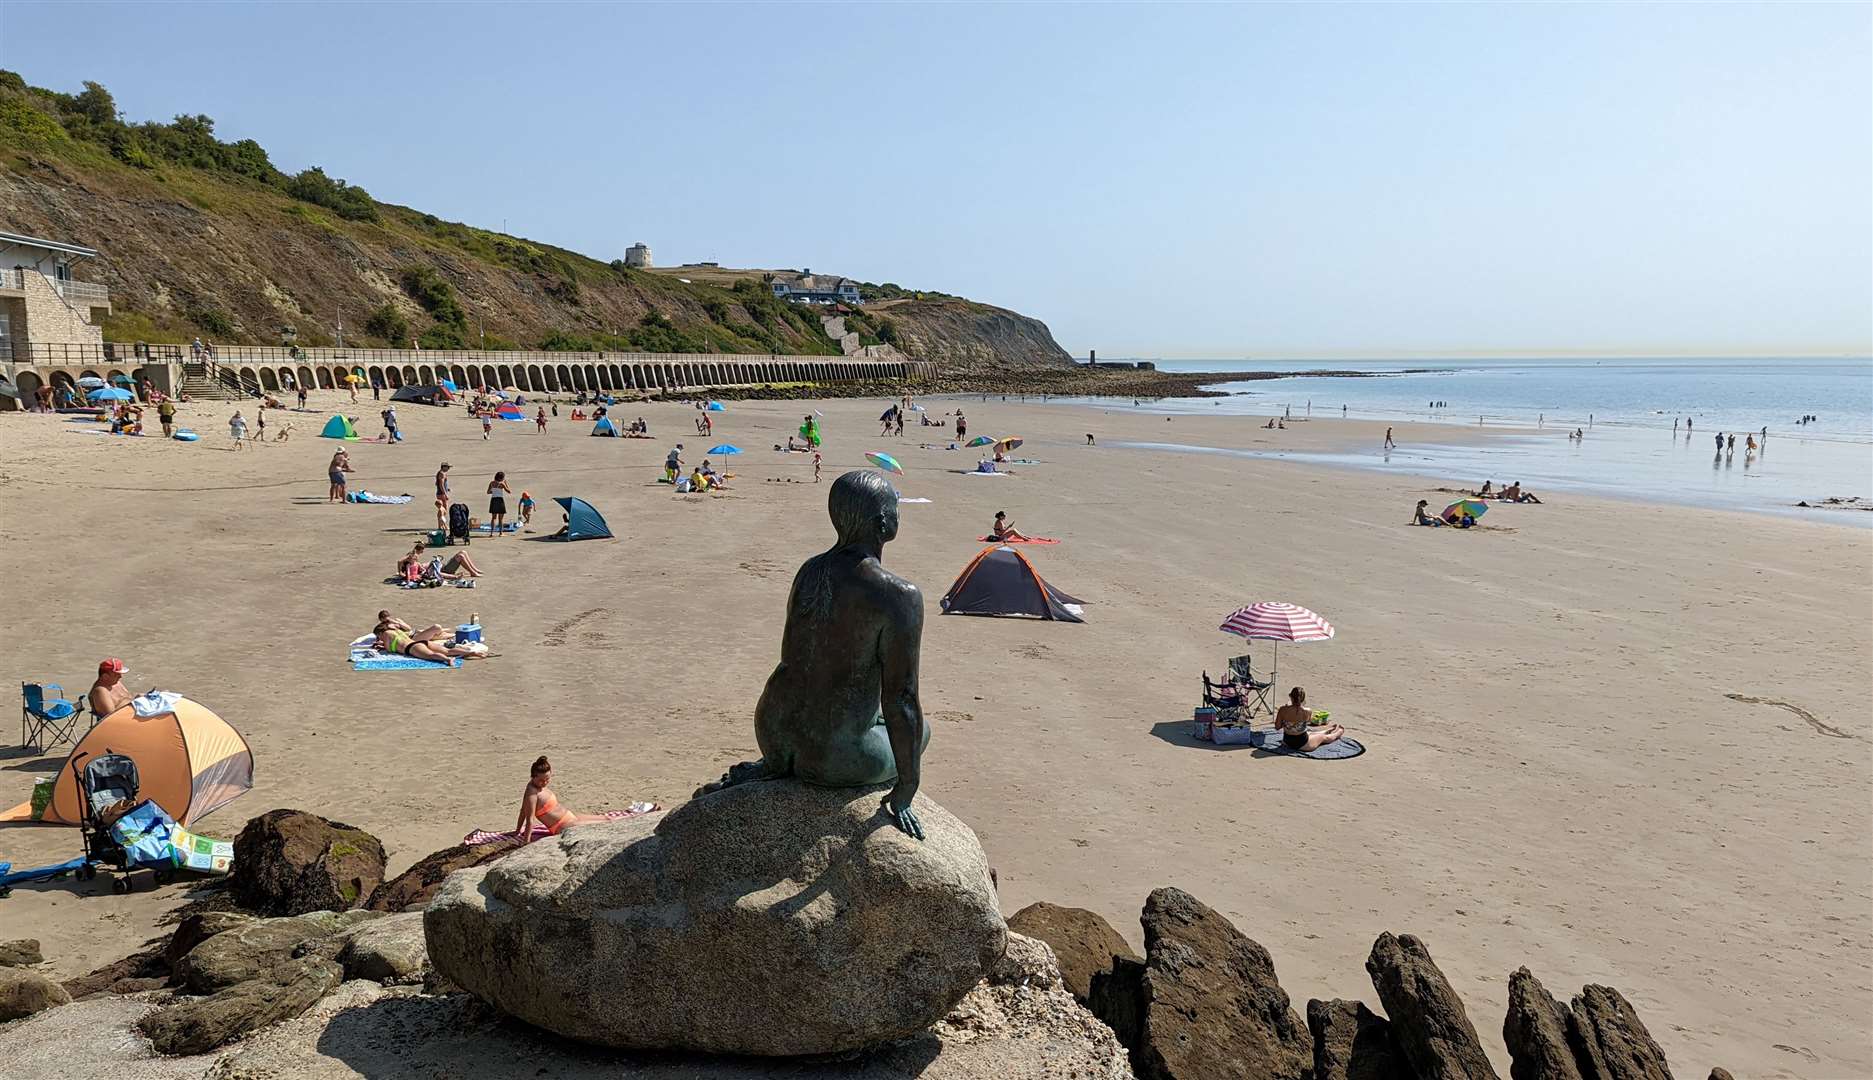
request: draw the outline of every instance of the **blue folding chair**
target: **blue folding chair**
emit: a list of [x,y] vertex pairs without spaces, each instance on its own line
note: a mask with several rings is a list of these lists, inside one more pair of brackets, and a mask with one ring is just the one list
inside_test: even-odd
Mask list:
[[58,684],[22,683],[22,746],[42,752],[49,747],[66,742],[76,742],[75,731],[85,711],[85,703],[64,698],[64,688]]

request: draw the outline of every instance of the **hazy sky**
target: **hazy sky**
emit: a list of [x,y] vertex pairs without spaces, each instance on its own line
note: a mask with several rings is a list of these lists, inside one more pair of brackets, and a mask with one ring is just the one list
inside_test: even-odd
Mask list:
[[255,137],[284,169],[317,164],[387,200],[612,259],[642,239],[662,264],[709,259],[736,266],[801,267],[969,295],[1042,318],[1076,355],[1202,356],[1545,352],[1866,352],[1873,349],[1873,6],[1835,5],[904,6],[495,4],[46,4],[0,1],[0,65],[62,91],[101,80],[132,120],[207,112],[224,138]]

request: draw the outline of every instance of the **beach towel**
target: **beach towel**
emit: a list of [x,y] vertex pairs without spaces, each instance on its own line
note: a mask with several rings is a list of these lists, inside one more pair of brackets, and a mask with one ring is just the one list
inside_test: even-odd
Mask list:
[[183,697],[178,693],[153,690],[145,694],[132,699],[131,704],[136,717],[145,718],[166,715],[174,712],[175,704]]
[[80,857],[63,863],[41,867],[15,871],[9,871],[11,863],[0,862],[0,887],[7,887],[19,883],[51,879],[77,870],[86,865],[87,859]]
[[986,472],[978,470],[963,471],[965,475],[976,477],[1005,477],[1012,474],[1000,472]]
[[1278,731],[1257,731],[1251,736],[1250,745],[1270,753],[1324,760],[1348,759],[1359,756],[1365,752],[1364,745],[1349,736],[1343,736],[1340,740],[1307,752],[1296,751],[1286,747]]
[[[472,847],[516,839],[520,835],[515,831],[499,832],[484,830],[476,830],[464,836],[463,845]],[[647,802],[633,802],[627,809],[604,811],[603,816],[609,820],[619,820],[631,818],[663,809],[659,804]],[[531,827],[531,838],[538,839],[551,834],[536,822]]]
[[900,496],[897,501],[901,504],[929,504],[933,501],[928,498],[908,498]]
[[1028,537],[1021,539],[999,539],[991,535],[986,535],[979,538],[979,542],[990,543],[1017,544],[1025,543],[1041,545],[1053,545],[1061,543],[1058,539],[1041,537]]
[[[503,525],[501,531],[505,533],[519,532],[520,526],[517,522],[508,522]],[[480,524],[476,528],[475,532],[486,533],[493,536],[493,527],[491,522]]]
[[374,494],[368,491],[360,491],[347,494],[347,500],[354,503],[385,504],[403,504],[412,501],[413,496],[409,494],[404,494],[392,496]]

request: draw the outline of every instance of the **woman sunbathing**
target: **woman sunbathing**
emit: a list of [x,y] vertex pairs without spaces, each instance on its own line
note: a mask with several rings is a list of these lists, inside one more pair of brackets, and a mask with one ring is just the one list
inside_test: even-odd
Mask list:
[[536,819],[549,835],[555,835],[575,825],[602,822],[608,819],[601,815],[581,815],[560,804],[548,786],[552,776],[552,766],[543,754],[532,764],[530,778],[524,789],[515,832],[527,843],[534,839],[532,824]]
[[[483,575],[478,567],[466,553],[455,553],[446,563],[442,563],[439,567],[440,576],[446,580],[455,580],[459,578],[477,578]],[[425,542],[418,540],[410,552],[397,563],[397,574],[398,578],[407,577],[410,566],[422,564],[425,560],[427,548]]]
[[[409,630],[396,628],[386,621],[378,624],[374,631],[376,648],[386,652],[434,662],[447,663],[453,658],[480,655],[480,650],[465,645],[443,644],[432,638],[419,639]],[[441,631],[440,627],[432,626],[429,630]]]
[[1305,691],[1296,685],[1289,693],[1290,703],[1277,710],[1275,722],[1282,735],[1283,744],[1288,750],[1305,753],[1339,740],[1345,735],[1342,725],[1334,724],[1310,731],[1309,724],[1313,717],[1313,711],[1304,707]]
[[1031,539],[1012,526],[1007,520],[1005,511],[997,511],[991,530],[991,534],[995,539],[1003,541],[1027,541]]
[[1414,513],[1414,518],[1411,524],[1421,526],[1441,527],[1447,524],[1444,520],[1426,514],[1426,508],[1429,500],[1420,499],[1416,505]]

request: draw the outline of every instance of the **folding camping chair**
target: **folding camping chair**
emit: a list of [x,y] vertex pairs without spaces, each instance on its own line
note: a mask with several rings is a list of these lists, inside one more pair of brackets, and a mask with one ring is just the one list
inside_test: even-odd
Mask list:
[[[1229,674],[1229,682],[1240,689],[1245,698],[1252,698],[1259,702],[1261,711],[1272,714],[1274,711],[1268,695],[1273,686],[1272,678],[1266,680],[1257,678],[1253,671],[1249,654],[1245,654],[1228,660]],[[1250,715],[1256,714],[1252,708]]]
[[84,702],[64,699],[64,687],[58,684],[22,683],[22,733],[21,746],[41,751],[65,742],[76,742],[76,728],[86,709]]

